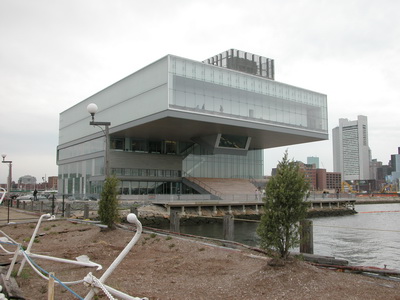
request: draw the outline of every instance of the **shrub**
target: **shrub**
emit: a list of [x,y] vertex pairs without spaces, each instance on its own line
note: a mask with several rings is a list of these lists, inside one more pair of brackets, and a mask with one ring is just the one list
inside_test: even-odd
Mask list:
[[118,219],[118,201],[117,197],[118,193],[118,188],[119,180],[114,176],[110,176],[112,177],[107,177],[104,183],[100,201],[99,202],[99,208],[98,212],[100,220],[103,224],[107,225],[107,227],[111,229],[115,229],[115,224]]
[[260,237],[260,246],[265,249],[272,249],[278,252],[280,258],[287,259],[289,254],[289,249],[299,244],[299,222],[305,218],[307,213],[307,205],[304,200],[308,195],[309,187],[309,183],[305,178],[304,173],[300,171],[298,163],[294,162],[293,160],[289,161],[287,150],[282,160],[278,163],[277,174],[270,179],[266,187],[266,197],[263,199],[264,203],[264,213],[261,218],[261,221],[257,229],[257,233]]

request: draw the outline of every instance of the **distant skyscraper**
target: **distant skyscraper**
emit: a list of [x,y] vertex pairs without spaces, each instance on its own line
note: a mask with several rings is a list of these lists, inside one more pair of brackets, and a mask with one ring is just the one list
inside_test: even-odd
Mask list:
[[307,157],[307,164],[311,165],[314,164],[316,169],[319,169],[319,157]]
[[334,172],[340,172],[342,175],[342,180],[366,180],[370,179],[370,151],[368,143],[368,133],[367,116],[358,116],[357,121],[350,121],[347,119],[339,119],[339,126],[334,128],[332,131],[333,143],[333,162]]
[[392,169],[391,175],[391,179],[392,183],[398,183],[398,182],[400,178],[400,147],[398,147],[398,154],[395,154],[391,155],[391,162],[390,162]]

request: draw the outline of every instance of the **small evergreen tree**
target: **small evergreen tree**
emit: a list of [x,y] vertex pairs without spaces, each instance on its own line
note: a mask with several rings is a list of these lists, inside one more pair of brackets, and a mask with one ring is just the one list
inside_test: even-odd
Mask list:
[[100,220],[103,224],[108,226],[108,228],[113,229],[115,228],[115,224],[118,219],[118,201],[117,197],[118,193],[118,188],[119,180],[114,176],[110,177],[107,177],[104,183],[100,201],[99,202],[99,208],[98,212]]
[[263,200],[264,202],[264,213],[261,217],[261,222],[256,230],[260,238],[260,247],[266,249],[272,249],[278,252],[280,258],[287,259],[289,253],[289,249],[299,244],[299,222],[305,218],[307,213],[307,205],[304,200],[308,195],[309,187],[309,183],[305,178],[304,173],[300,172],[298,163],[288,159],[288,152],[286,151],[282,160],[278,163],[277,174],[270,179],[266,187],[266,196]]

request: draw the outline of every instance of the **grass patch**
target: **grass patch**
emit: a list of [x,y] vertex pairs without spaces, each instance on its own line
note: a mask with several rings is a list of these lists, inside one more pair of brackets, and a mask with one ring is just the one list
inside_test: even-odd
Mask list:
[[[31,238],[29,236],[28,238],[24,238],[23,241],[27,243],[30,242]],[[33,242],[35,243],[39,243],[40,242],[39,239],[35,238]]]
[[[20,276],[18,277],[24,280],[26,280],[30,278],[31,276],[31,274],[29,270],[25,269],[24,268],[21,272]],[[11,276],[15,278],[17,277],[18,270],[14,270],[11,272]]]

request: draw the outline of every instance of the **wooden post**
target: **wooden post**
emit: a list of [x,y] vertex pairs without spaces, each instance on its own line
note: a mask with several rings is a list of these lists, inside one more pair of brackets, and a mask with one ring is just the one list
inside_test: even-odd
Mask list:
[[44,205],[43,201],[40,201],[40,213],[44,212],[43,211],[43,205]]
[[170,231],[179,233],[180,231],[180,216],[178,212],[176,211],[172,211],[171,209],[170,218]]
[[302,220],[300,223],[300,253],[304,253],[313,254],[313,222],[310,220]]
[[65,217],[68,218],[70,218],[71,210],[71,205],[70,203],[66,203]]
[[225,215],[223,219],[223,239],[228,240],[233,240],[234,236],[234,220],[233,215]]
[[89,219],[89,204],[85,203],[84,206],[84,217],[82,218],[86,219]]
[[48,300],[54,300],[54,273],[52,272],[49,273],[48,288]]
[[26,203],[24,200],[22,203],[22,209],[25,210],[26,210]]

